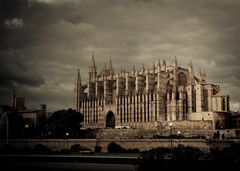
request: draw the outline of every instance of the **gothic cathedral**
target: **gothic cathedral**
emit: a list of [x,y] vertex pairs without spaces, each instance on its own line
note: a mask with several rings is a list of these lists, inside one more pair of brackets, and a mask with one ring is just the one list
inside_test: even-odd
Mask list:
[[132,128],[161,129],[165,127],[171,122],[177,127],[188,129],[206,129],[227,128],[229,123],[228,118],[230,112],[228,95],[223,95],[219,85],[215,85],[207,82],[206,78],[206,74],[203,69],[199,69],[198,74],[194,75],[194,69],[191,60],[186,68],[179,67],[175,56],[171,64],[167,65],[165,60],[160,60],[157,65],[153,64],[151,68],[145,68],[144,66],[139,70],[135,69],[134,67],[130,70],[121,69],[121,71],[116,73],[113,67],[111,57],[102,70],[98,72],[96,67],[94,54],[93,52],[88,74],[89,74],[87,83],[82,84],[80,73],[78,69],[77,78],[75,83],[74,96],[74,108],[84,115],[84,120],[83,127],[88,128]]

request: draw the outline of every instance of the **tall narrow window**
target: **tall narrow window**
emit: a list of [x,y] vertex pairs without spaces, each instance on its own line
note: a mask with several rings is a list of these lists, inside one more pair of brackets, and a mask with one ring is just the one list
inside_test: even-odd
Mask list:
[[229,97],[227,97],[227,111],[230,111],[229,102]]
[[222,111],[225,111],[225,98],[223,98],[222,101]]
[[193,90],[192,95],[193,95],[192,100],[192,112],[196,112],[196,92],[197,91]]
[[187,78],[185,74],[182,72],[178,74],[178,81],[179,85],[181,85],[186,86],[187,82]]
[[204,89],[203,92],[203,103],[204,107],[203,105],[203,111],[208,111],[208,90]]

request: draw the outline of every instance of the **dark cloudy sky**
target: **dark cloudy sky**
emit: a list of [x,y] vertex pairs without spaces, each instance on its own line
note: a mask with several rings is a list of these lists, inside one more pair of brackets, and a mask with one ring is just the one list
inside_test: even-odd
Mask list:
[[74,83],[78,66],[80,68],[83,82],[85,82],[92,50],[94,50],[98,71],[102,69],[107,59],[112,56],[113,65],[116,72],[122,67],[131,69],[133,64],[138,69],[144,62],[146,67],[151,67],[153,61],[157,62],[158,58],[166,59],[168,65],[176,55],[180,66],[185,67],[191,58],[196,74],[199,67],[205,68],[208,81],[215,84],[220,84],[223,92],[230,95],[232,109],[237,110],[240,99],[240,66],[240,1],[236,0],[146,0],[32,0],[0,0],[0,104],[9,104],[12,89],[16,90],[18,96],[26,97],[26,104],[29,108],[38,107],[40,103],[48,104],[48,111],[72,107],[72,102]]

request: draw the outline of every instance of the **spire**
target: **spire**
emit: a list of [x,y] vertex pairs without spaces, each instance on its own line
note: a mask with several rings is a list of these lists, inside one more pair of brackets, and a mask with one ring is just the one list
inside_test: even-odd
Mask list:
[[145,67],[143,62],[142,67],[142,71],[144,74],[145,70]]
[[205,80],[206,78],[206,72],[204,67],[202,71],[202,73]]
[[205,82],[206,80],[206,74],[205,69],[201,68],[199,68],[198,75],[201,82]]
[[107,63],[105,63],[104,66],[103,70],[105,75],[107,74]]
[[115,74],[114,73],[112,62],[111,55],[109,58],[108,68],[111,75]]
[[172,66],[177,67],[178,65],[177,60],[175,55],[173,61]]
[[78,67],[78,72],[77,79],[81,84],[81,79],[80,70]]
[[198,75],[199,79],[201,80],[202,75],[202,71],[200,67],[199,66]]
[[135,67],[133,64],[132,71],[132,75],[135,76],[135,70],[136,72]]
[[189,78],[188,76],[188,83],[189,85],[193,85],[195,81],[194,80],[194,73],[193,66],[190,58],[189,62],[188,67]]
[[96,73],[96,69],[95,58],[94,51],[92,51],[92,57],[91,62],[89,67],[90,71],[91,72],[92,72]]
[[155,73],[155,62],[153,60],[153,73]]
[[191,60],[190,58],[188,66],[188,70],[189,72],[193,72],[193,66]]
[[158,59],[158,63],[157,68],[158,71],[156,72],[161,72],[161,64],[160,59]]
[[77,74],[77,78],[75,83],[74,94],[73,104],[74,110],[75,108],[78,112],[80,109],[80,107],[81,99],[83,91],[81,81],[80,69],[78,67]]
[[161,67],[161,63],[159,58],[158,61],[158,67]]
[[111,55],[109,58],[109,69],[113,69]]
[[89,81],[93,81],[97,74],[97,69],[95,63],[94,55],[94,51],[92,51],[92,57],[89,68]]
[[166,71],[166,61],[164,60],[159,61],[161,62],[161,69],[162,71]]

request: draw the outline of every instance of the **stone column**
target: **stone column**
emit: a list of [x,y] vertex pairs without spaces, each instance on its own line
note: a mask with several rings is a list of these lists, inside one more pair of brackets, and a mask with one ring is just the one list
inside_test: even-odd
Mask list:
[[180,92],[179,95],[178,107],[179,111],[179,116],[178,120],[181,121],[183,120],[183,103],[182,92]]
[[172,121],[176,121],[176,106],[177,108],[176,103],[175,92],[172,92],[172,95],[171,106],[172,120]]
[[203,110],[203,86],[201,84],[197,84],[199,85],[196,85],[196,112],[202,112]]
[[192,112],[192,104],[193,102],[192,97],[192,93],[193,89],[192,85],[188,85],[187,88],[187,102],[188,114],[191,114]]
[[167,121],[171,121],[171,109],[170,111],[171,106],[170,99],[170,95],[168,91],[167,96]]

